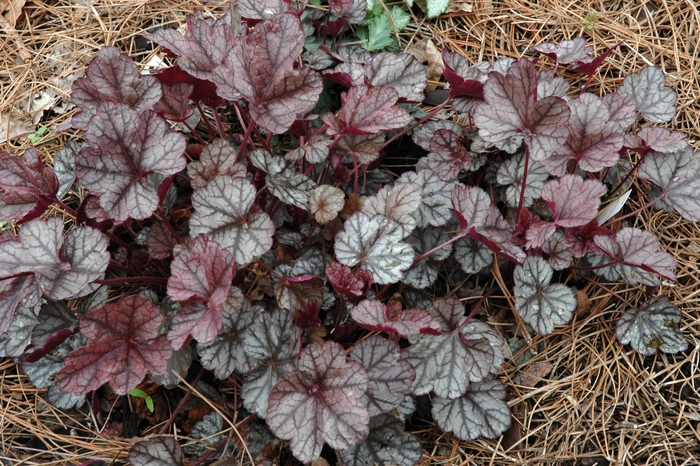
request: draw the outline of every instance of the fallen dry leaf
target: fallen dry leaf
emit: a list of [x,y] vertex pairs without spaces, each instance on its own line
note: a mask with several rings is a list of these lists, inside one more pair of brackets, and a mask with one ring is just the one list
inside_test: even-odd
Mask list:
[[529,387],[533,387],[544,377],[549,374],[553,367],[553,365],[547,362],[541,361],[543,362],[535,362],[527,365],[520,373],[520,380],[522,385]]
[[16,25],[17,20],[21,14],[24,5],[26,0],[0,0],[0,14],[2,14],[7,23],[13,27]]
[[446,13],[453,13],[460,12],[471,13],[473,10],[471,1],[459,0],[452,0],[449,4],[445,12]]

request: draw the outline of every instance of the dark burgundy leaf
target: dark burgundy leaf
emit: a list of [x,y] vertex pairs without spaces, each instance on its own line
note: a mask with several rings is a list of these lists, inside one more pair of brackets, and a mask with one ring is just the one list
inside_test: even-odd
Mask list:
[[453,97],[470,97],[478,99],[483,99],[484,92],[484,83],[487,79],[487,74],[477,66],[471,67],[463,56],[457,53],[450,52],[446,49],[442,51],[442,56],[445,67],[443,72],[446,80],[450,85],[450,95]]
[[185,466],[185,459],[182,449],[176,439],[169,437],[157,437],[135,443],[129,453],[129,461],[132,466]]
[[183,155],[186,147],[185,139],[181,134],[171,131],[166,121],[150,111],[140,114],[126,105],[106,102],[97,106],[97,113],[90,121],[90,125],[86,133],[88,144],[76,157],[76,173],[82,186],[100,195],[100,203],[109,217],[121,223],[130,218],[141,219],[149,217],[159,205],[158,189],[149,179],[149,174],[173,175],[186,168],[186,160]]
[[612,231],[606,228],[600,227],[596,220],[593,220],[585,225],[580,227],[570,228],[566,229],[564,238],[562,240],[565,246],[570,249],[574,257],[578,258],[582,257],[593,248],[596,248],[595,243],[595,237],[599,235],[612,236],[616,235]]
[[236,42],[236,36],[234,28],[228,24],[211,24],[207,19],[188,14],[187,21],[187,31],[184,36],[174,29],[160,29],[149,35],[150,39],[166,48],[178,57],[178,66],[196,78],[212,81],[212,71],[222,63],[226,55]]
[[371,276],[367,276],[363,277],[362,270],[353,272],[349,266],[334,262],[325,269],[325,274],[329,281],[337,292],[350,297],[362,297],[367,291],[372,284]]
[[121,103],[131,108],[137,113],[141,113],[156,104],[161,99],[161,87],[157,80],[150,76],[141,75],[137,66],[129,56],[119,51],[117,47],[103,47],[87,68],[85,77],[75,80],[72,86],[71,100],[78,107],[78,111],[71,119],[72,126],[86,131],[90,126],[89,121],[96,112],[99,105],[104,102]]
[[[622,228],[614,238],[602,235],[595,237],[595,243],[608,258],[613,261],[612,269],[628,283],[633,285],[639,283],[651,286],[659,285],[660,281],[655,273],[671,280],[676,280],[675,270],[677,265],[671,254],[661,250],[659,240],[653,233],[635,228]],[[604,263],[609,261],[603,258]]]
[[305,331],[309,330],[314,327],[322,325],[322,321],[319,317],[320,308],[317,300],[311,300],[306,307],[297,309],[294,313],[294,323],[300,330]]
[[153,110],[161,116],[171,121],[182,122],[186,121],[194,113],[194,109],[190,104],[190,97],[194,88],[194,84],[177,83],[172,86],[161,84],[163,94],[160,101],[154,105]]
[[355,86],[350,88],[348,92],[343,94],[343,106],[336,114],[327,113],[323,115],[323,121],[329,126],[328,134],[333,135],[342,133],[357,134],[371,134],[398,129],[410,122],[411,118],[408,112],[396,105],[399,95],[393,88],[382,86],[369,87],[363,86]]
[[82,394],[96,389],[108,382],[117,394],[125,395],[140,383],[149,371],[159,375],[166,370],[168,361],[173,352],[165,337],[158,335],[158,330],[163,320],[163,312],[148,299],[141,296],[133,295],[120,298],[119,302],[107,304],[103,307],[91,310],[80,321],[81,332],[89,339],[88,345],[72,352],[65,359],[65,366],[56,374],[54,382],[59,389],[66,392]]
[[552,180],[546,183],[542,190],[542,198],[549,206],[553,213],[553,222],[556,226],[568,228],[586,225],[596,218],[601,201],[601,197],[608,191],[604,184],[596,180],[585,180],[577,175],[566,175],[558,179]]
[[682,315],[679,309],[668,300],[667,296],[656,296],[648,300],[638,308],[629,308],[618,321],[616,335],[621,344],[630,344],[634,350],[644,356],[653,356],[659,350],[671,354],[685,351],[688,347],[688,343],[679,330],[678,325],[681,321]]
[[609,48],[602,54],[589,61],[580,64],[572,68],[572,71],[588,75],[589,77],[593,75],[597,70],[610,53],[622,43],[622,41]]
[[647,154],[638,171],[639,178],[650,181],[660,188],[663,202],[674,209],[685,218],[695,222],[700,221],[700,154],[687,144],[684,148],[669,154],[653,151]]
[[26,224],[20,229],[18,239],[0,243],[0,278],[23,273],[33,273],[42,290],[45,297],[55,300],[68,299],[80,293],[93,281],[103,276],[111,257],[107,251],[108,239],[99,231],[89,227],[75,227],[63,238],[63,219],[53,216],[47,221],[36,219]]
[[373,331],[383,331],[392,334],[397,334],[403,336],[418,334],[439,334],[439,326],[432,318],[428,311],[420,309],[410,309],[395,311],[392,307],[377,300],[365,300],[360,303],[351,310],[350,314],[357,324],[364,328]]
[[44,166],[40,156],[34,147],[29,147],[22,158],[0,150],[0,219],[26,222],[41,215],[55,201],[59,186],[59,181],[52,168]]
[[561,98],[552,96],[537,101],[537,73],[533,64],[528,59],[521,59],[511,65],[506,75],[496,72],[489,73],[489,79],[484,86],[484,94],[485,102],[474,108],[474,122],[479,130],[479,136],[488,143],[496,144],[523,133],[533,161],[541,161],[547,159],[563,146],[567,139],[568,131],[566,126],[570,113],[565,101]]
[[277,303],[280,308],[293,312],[297,310],[306,308],[311,301],[322,301],[324,280],[322,278],[316,277],[310,275],[301,277],[288,277],[284,274],[277,285],[276,293]]
[[571,40],[563,40],[557,44],[549,42],[544,42],[533,46],[533,49],[547,56],[559,64],[569,64],[575,62],[586,62],[590,54],[593,50],[593,46],[587,46],[585,38],[578,37]]
[[411,364],[401,358],[401,351],[399,345],[395,342],[385,339],[378,335],[373,335],[368,338],[357,343],[351,354],[351,359],[358,361],[366,368],[369,378],[369,383],[363,399],[368,407],[370,416],[374,416],[391,411],[401,405],[415,378],[415,372]]
[[268,425],[278,438],[290,440],[290,447],[296,458],[303,462],[310,462],[319,457],[325,440],[334,449],[346,449],[363,442],[369,433],[369,417],[367,407],[361,398],[368,386],[368,375],[361,363],[354,361],[347,361],[346,353],[341,345],[330,340],[321,345],[312,344],[303,350],[295,371],[282,375],[270,394],[267,416]]
[[216,85],[210,81],[200,79],[195,77],[183,70],[177,65],[176,65],[151,74],[164,85],[170,86],[174,86],[178,84],[191,84],[193,88],[191,93],[188,98],[195,102],[202,102],[213,109],[224,105],[225,101],[217,95]]

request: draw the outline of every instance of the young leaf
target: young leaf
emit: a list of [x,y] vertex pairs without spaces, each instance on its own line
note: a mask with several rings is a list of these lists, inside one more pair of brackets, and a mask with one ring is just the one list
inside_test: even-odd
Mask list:
[[286,154],[285,159],[292,161],[297,161],[303,158],[310,163],[320,163],[325,162],[329,154],[329,149],[332,142],[331,140],[321,136],[311,135],[306,145],[301,146],[294,150]]
[[[525,157],[525,153],[520,152],[505,161],[499,168],[496,177],[498,184],[508,186],[506,190],[506,200],[511,207],[518,208],[522,185],[522,180],[524,172]],[[528,172],[523,202],[523,206],[530,207],[536,199],[540,198],[542,189],[549,176],[542,164],[531,160],[528,167]]]
[[398,344],[390,340],[385,339],[378,335],[373,335],[368,338],[357,343],[350,356],[354,360],[360,362],[367,371],[369,382],[363,400],[368,408],[370,416],[376,416],[382,413],[387,413],[401,405],[415,378],[415,372],[411,364],[401,358],[401,351]]
[[423,452],[420,442],[413,434],[406,432],[404,423],[389,414],[381,414],[370,419],[369,424],[370,433],[363,444],[339,452],[343,465],[350,466],[384,465],[411,466],[417,465]]
[[664,296],[657,296],[649,299],[638,308],[629,308],[618,321],[616,335],[622,345],[630,344],[634,350],[644,356],[653,356],[659,350],[671,354],[685,351],[688,347],[688,343],[678,328],[682,315],[679,309]]
[[52,169],[44,165],[38,152],[33,146],[25,151],[23,159],[0,150],[0,219],[4,220],[27,221],[40,216],[54,202],[59,186],[58,178]]
[[553,211],[553,223],[557,226],[567,228],[582,226],[594,220],[600,207],[601,197],[607,193],[607,189],[604,184],[597,180],[585,180],[580,176],[572,174],[547,182],[542,189],[541,197]]
[[522,265],[516,266],[514,273],[514,281],[515,309],[525,322],[531,325],[536,332],[543,335],[551,334],[554,330],[554,326],[568,323],[572,317],[577,305],[575,294],[566,286],[562,284],[550,284],[553,274],[552,268],[547,261],[537,256],[529,256]]
[[567,170],[567,164],[572,158],[581,169],[590,172],[596,172],[615,165],[619,159],[619,152],[622,148],[624,140],[624,131],[620,125],[611,119],[610,110],[602,99],[590,93],[583,93],[577,99],[573,99],[568,102],[571,113],[568,123],[569,133],[566,143],[559,151],[550,158],[542,162],[549,172],[557,176],[563,176]]
[[154,437],[134,444],[129,453],[129,461],[132,466],[185,466],[185,459],[182,449],[177,441],[171,437]]
[[659,187],[663,196],[663,202],[674,209],[685,218],[694,222],[700,221],[700,183],[700,153],[693,151],[692,146],[686,144],[683,148],[670,154],[652,151],[647,154],[639,168],[638,173],[639,178],[650,181]]
[[[439,262],[448,258],[452,251],[452,243],[439,249],[431,254],[426,258],[415,264],[407,271],[402,281],[418,289],[423,289],[433,284],[438,277],[439,270],[438,270]],[[407,239],[408,244],[413,248],[417,255],[421,255],[447,242],[450,239],[443,229],[429,227],[415,230]],[[434,260],[438,264],[433,264]]]
[[173,352],[165,337],[158,335],[158,330],[164,318],[161,309],[153,304],[149,299],[136,295],[122,297],[119,301],[89,311],[80,321],[81,332],[89,339],[88,345],[72,352],[65,359],[65,366],[55,376],[55,385],[62,391],[80,394],[95,390],[105,383],[109,383],[117,394],[125,395],[140,383],[149,371],[159,375],[166,370],[168,361]]
[[471,382],[478,382],[494,372],[496,353],[490,339],[479,333],[468,332],[464,325],[464,305],[457,298],[449,297],[435,300],[428,310],[439,325],[443,335],[421,335],[410,338],[413,345],[404,351],[405,359],[415,367],[416,378],[411,391],[418,396],[433,391],[440,397],[454,399],[464,394]]
[[402,226],[382,215],[376,215],[372,217],[362,212],[358,212],[345,222],[344,230],[336,235],[335,250],[336,260],[342,264],[352,267],[361,264],[362,268],[371,272],[374,282],[381,284],[395,283],[401,280],[404,273],[412,264],[414,253],[410,246],[402,240],[404,236]]
[[186,83],[176,83],[171,86],[161,83],[162,95],[161,100],[154,105],[153,110],[159,115],[170,121],[181,122],[187,121],[194,113],[194,109],[190,102],[190,97],[194,89],[194,85]]
[[462,229],[468,236],[481,242],[493,251],[519,263],[525,260],[526,254],[513,243],[513,229],[505,220],[486,192],[478,187],[457,184],[453,190],[452,199],[453,207],[459,220]]
[[449,222],[453,217],[453,213],[451,199],[452,190],[457,183],[453,181],[449,182],[442,181],[437,174],[429,170],[422,170],[415,172],[410,171],[403,174],[396,182],[397,184],[404,183],[410,183],[418,185],[422,188],[422,192],[421,201],[417,209],[412,214],[416,221],[416,226],[422,228],[431,225],[435,227],[443,226]]
[[345,350],[339,343],[327,341],[321,345],[311,344],[302,351],[296,370],[282,376],[271,391],[267,416],[268,425],[278,438],[290,440],[290,447],[295,457],[303,462],[310,462],[319,457],[325,440],[334,449],[346,449],[365,441],[369,432],[369,417],[367,407],[361,398],[367,388],[369,379],[366,371],[358,361],[347,361]]
[[396,105],[399,95],[393,88],[384,86],[369,87],[365,86],[353,86],[342,97],[343,105],[341,109],[334,114],[326,113],[322,116],[323,120],[329,127],[327,131],[329,135],[344,134],[374,134],[401,128],[410,122],[411,118],[407,111]]
[[378,191],[376,195],[366,199],[362,206],[361,211],[371,217],[382,215],[394,221],[400,225],[403,231],[403,237],[409,236],[416,226],[416,220],[413,214],[420,204],[422,195],[422,190],[419,185],[410,183],[402,183],[383,187]]
[[22,273],[33,273],[42,290],[45,297],[54,300],[68,299],[79,294],[93,281],[102,277],[109,263],[110,255],[107,251],[108,239],[99,231],[89,227],[75,227],[63,238],[63,220],[57,217],[53,217],[45,221],[36,219],[29,222],[20,229],[18,239],[0,243],[0,278]]
[[76,158],[76,173],[81,185],[94,193],[100,194],[100,204],[109,217],[121,223],[131,218],[140,220],[149,217],[159,206],[158,185],[154,186],[147,175],[154,174],[171,176],[186,168],[186,161],[183,155],[186,147],[185,139],[181,134],[171,131],[167,122],[150,110],[140,114],[125,104],[115,104],[106,102],[97,106],[95,115],[90,121],[90,125],[86,132],[88,146],[79,152]]
[[590,55],[593,50],[593,46],[587,45],[584,37],[578,37],[571,40],[563,40],[557,44],[549,42],[544,42],[533,46],[533,49],[547,56],[559,64],[568,64],[576,62],[584,62],[588,60]]
[[367,51],[372,52],[395,46],[396,42],[394,38],[394,30],[400,31],[410,22],[411,18],[400,6],[394,5],[388,14],[382,9],[378,15],[366,18],[362,23],[368,29],[358,29],[355,35],[356,39],[363,42],[361,44]]
[[484,94],[485,102],[477,106],[473,113],[475,125],[479,128],[479,136],[488,143],[498,143],[523,132],[532,160],[541,161],[551,157],[566,142],[568,131],[565,124],[569,118],[570,110],[563,99],[552,96],[537,101],[537,74],[534,66],[528,59],[521,59],[511,65],[506,75],[494,72],[489,75],[489,79],[484,86]]
[[[481,63],[471,66],[463,55],[451,52],[444,48],[442,54],[442,58],[445,65],[444,72],[445,79],[450,85],[449,91],[451,96],[457,98],[466,97],[470,100],[480,101],[483,97],[483,84],[487,79],[487,73],[491,69],[480,66]],[[458,111],[465,111],[463,107]]]
[[203,149],[202,153],[199,160],[189,164],[187,169],[191,185],[194,189],[199,189],[205,187],[208,182],[220,175],[227,175],[233,178],[245,178],[247,175],[246,167],[242,164],[236,162],[238,154],[232,145],[227,141],[223,139],[215,139]]
[[380,53],[373,56],[366,65],[365,70],[365,77],[368,82],[374,86],[387,86],[391,87],[397,91],[400,98],[410,102],[422,102],[424,98],[423,92],[427,84],[426,68],[420,64],[414,56],[408,54]]
[[643,68],[640,72],[627,74],[624,79],[623,84],[617,91],[622,94],[626,94],[633,98],[638,112],[642,114],[646,120],[652,123],[664,123],[670,121],[676,113],[676,105],[677,96],[675,92],[670,86],[666,85],[664,72],[658,67],[652,66]]
[[248,357],[254,359],[256,368],[246,376],[241,393],[245,408],[263,418],[268,417],[268,401],[271,391],[277,382],[279,377],[293,369],[297,350],[298,330],[294,325],[291,313],[284,310],[278,309],[271,313],[265,312],[259,312],[254,318],[253,324],[246,329],[243,334],[243,349]]
[[173,236],[169,228],[161,221],[155,221],[151,226],[147,234],[146,240],[149,256],[154,259],[164,259],[170,257],[173,251],[173,248],[177,245],[177,241]]
[[480,272],[486,267],[490,266],[493,261],[493,252],[482,243],[472,238],[462,238],[454,243],[454,256],[457,261],[465,272],[471,274]]
[[54,167],[54,171],[58,180],[59,184],[58,190],[56,194],[56,198],[61,199],[67,194],[74,183],[76,179],[75,170],[75,159],[77,154],[84,146],[84,144],[79,144],[74,141],[66,141],[64,145],[56,154],[53,159]]
[[195,190],[192,196],[192,204],[195,210],[190,221],[191,235],[205,234],[233,253],[237,266],[243,267],[256,260],[271,248],[273,243],[274,224],[268,215],[254,206],[256,190],[252,183],[245,178],[232,178],[228,176],[217,176],[210,181],[205,188]]
[[171,52],[178,56],[178,66],[196,78],[213,81],[213,70],[220,65],[228,52],[236,42],[236,36],[234,28],[230,25],[219,23],[212,24],[206,19],[192,14],[187,16],[187,28],[184,37],[176,29],[162,28],[149,35],[150,39],[166,48]]
[[636,135],[643,140],[645,147],[650,147],[652,150],[668,154],[684,150],[688,144],[686,133],[671,131],[667,128],[661,127],[655,127],[645,126]]
[[413,335],[425,333],[432,334],[439,333],[439,326],[432,318],[428,311],[420,309],[409,309],[398,312],[392,312],[391,306],[383,303],[377,300],[365,300],[350,310],[350,314],[357,324],[364,328],[373,331],[383,331],[393,335],[396,334],[403,336]]
[[152,107],[161,99],[161,85],[154,77],[142,75],[132,59],[115,47],[103,47],[91,61],[84,77],[75,80],[72,86],[71,101],[79,108],[71,120],[71,126],[87,131],[92,125],[88,123],[101,103],[108,102],[125,104],[139,114]]
[[317,222],[322,225],[326,224],[337,218],[339,212],[343,209],[345,202],[345,193],[339,188],[328,185],[321,185],[315,189],[311,195],[309,209],[310,213],[314,215]]
[[502,383],[496,379],[473,384],[462,397],[454,399],[446,399],[441,397],[433,398],[432,415],[442,430],[453,433],[457,438],[467,441],[473,440],[480,436],[487,438],[496,438],[509,428],[511,421],[511,415],[509,407],[505,401],[506,391]]
[[613,261],[612,269],[628,283],[633,285],[639,283],[651,286],[659,286],[660,280],[654,275],[657,274],[671,280],[676,280],[675,270],[677,265],[671,254],[661,250],[659,240],[653,233],[635,228],[623,228],[617,234],[615,238],[609,236],[601,235],[595,237],[595,244],[607,257]]
[[351,297],[357,298],[363,296],[371,286],[372,280],[371,274],[365,270],[359,270],[353,273],[350,267],[341,264],[337,262],[334,262],[325,269],[325,275],[338,293]]
[[225,301],[223,305],[223,314],[224,331],[212,343],[197,343],[197,350],[202,366],[208,370],[212,370],[217,378],[223,380],[229,377],[236,371],[243,373],[250,371],[256,362],[244,352],[243,343],[243,332],[253,324],[254,316],[262,311],[261,307],[252,305],[248,300],[244,300],[241,308],[236,313],[234,309],[229,309]]

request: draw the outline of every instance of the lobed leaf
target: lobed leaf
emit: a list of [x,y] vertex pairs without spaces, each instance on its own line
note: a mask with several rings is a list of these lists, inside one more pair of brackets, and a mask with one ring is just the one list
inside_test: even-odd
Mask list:
[[163,319],[162,311],[147,298],[135,295],[121,297],[119,301],[89,311],[80,321],[81,332],[89,339],[88,344],[70,353],[65,359],[65,366],[55,376],[54,383],[61,391],[80,394],[95,390],[108,382],[118,395],[125,395],[139,384],[148,373],[161,374],[165,371],[173,350],[165,338],[157,334]]
[[425,160],[425,167],[429,170],[435,172],[441,180],[448,181],[452,181],[456,179],[460,171],[468,172],[472,166],[472,158],[470,154],[460,141],[459,135],[451,130],[447,129],[437,129],[430,140],[430,152]]
[[585,38],[578,37],[571,40],[564,40],[558,43],[544,42],[533,46],[533,49],[547,56],[559,64],[568,64],[576,62],[584,62],[591,59],[589,57],[593,50],[593,46],[589,45],[587,47]]
[[372,56],[365,66],[364,77],[372,86],[387,86],[396,90],[400,98],[410,102],[422,102],[424,98],[424,91],[427,84],[426,68],[419,63],[415,57],[409,54],[397,54],[384,52]]
[[185,459],[182,449],[176,439],[169,437],[156,437],[141,441],[133,445],[129,453],[129,461],[132,466],[185,466]]
[[59,187],[59,181],[53,170],[49,167],[44,166],[41,158],[35,147],[31,147],[25,151],[23,158],[18,157],[0,150],[0,220],[28,221],[40,216],[56,200]]
[[623,345],[630,344],[634,350],[644,356],[652,356],[659,350],[671,354],[685,351],[688,347],[688,343],[678,329],[678,325],[682,318],[681,311],[664,296],[657,296],[649,299],[638,308],[629,308],[618,321],[616,333],[618,339]]
[[601,197],[607,193],[607,189],[604,184],[597,180],[585,180],[580,176],[572,174],[547,182],[543,187],[541,197],[549,206],[552,210],[553,214],[552,222],[557,226],[567,228],[586,225],[596,218],[601,201]]
[[[496,180],[499,185],[507,186],[506,193],[506,200],[511,207],[518,208],[522,186],[522,181],[525,168],[525,154],[520,152],[505,161],[499,168],[496,176]],[[537,162],[530,161],[528,171],[523,202],[523,206],[528,207],[532,206],[533,202],[541,196],[542,189],[549,176],[543,165]]]
[[426,227],[430,225],[436,227],[443,226],[449,222],[453,217],[453,212],[451,200],[452,191],[457,182],[454,181],[446,182],[440,179],[437,174],[429,170],[421,170],[416,172],[409,171],[403,174],[395,183],[399,184],[404,183],[411,183],[420,186],[422,190],[422,194],[420,203],[417,208],[412,214],[416,221],[416,226],[422,228]]
[[357,324],[371,331],[386,332],[393,335],[398,335],[405,336],[426,333],[432,334],[439,333],[439,326],[432,318],[428,311],[420,309],[408,309],[393,313],[391,307],[377,300],[372,300],[368,299],[363,301],[351,309],[350,314]]
[[68,299],[79,294],[92,282],[103,276],[111,257],[107,251],[108,240],[101,232],[90,227],[75,227],[64,238],[62,218],[53,217],[45,221],[36,219],[29,222],[21,228],[17,239],[0,243],[0,277],[6,277],[22,273],[33,273],[45,297],[54,300]]
[[486,267],[490,266],[493,261],[493,252],[482,243],[472,238],[463,238],[458,240],[454,244],[454,256],[457,261],[465,272],[471,274],[480,272]]
[[496,438],[507,430],[511,422],[511,415],[509,407],[505,401],[506,391],[502,383],[497,379],[473,384],[463,396],[455,399],[449,399],[438,397],[432,400],[432,415],[442,430],[453,433],[457,438],[467,441],[473,440],[480,436],[487,438]]
[[228,176],[217,176],[210,181],[206,187],[195,190],[192,196],[192,204],[195,210],[190,221],[191,235],[205,234],[225,248],[232,252],[237,266],[243,267],[256,260],[271,248],[273,243],[274,224],[268,215],[254,206],[256,190],[252,183],[245,178],[232,178]]
[[515,309],[525,322],[531,325],[536,332],[543,335],[551,334],[554,330],[554,326],[566,324],[570,321],[577,306],[576,296],[569,288],[562,284],[550,284],[553,274],[552,267],[543,258],[536,256],[529,256],[522,265],[516,266],[514,273],[514,283]]
[[421,203],[422,194],[422,190],[419,185],[411,183],[401,183],[383,187],[379,190],[376,195],[366,199],[362,206],[361,211],[371,217],[381,215],[397,223],[401,226],[404,238],[411,234],[416,226],[416,220],[413,214]]
[[16,313],[22,308],[33,309],[41,304],[41,290],[35,278],[31,275],[14,277],[0,280],[0,335],[4,334],[8,331],[12,324]]
[[420,442],[413,434],[406,432],[404,423],[389,414],[383,414],[371,418],[369,422],[370,433],[363,444],[339,452],[343,465],[352,466],[384,465],[411,466],[418,464],[423,451]]
[[322,116],[323,120],[329,127],[327,131],[329,135],[344,134],[374,134],[401,128],[409,122],[411,118],[407,111],[396,105],[399,95],[393,88],[384,86],[369,87],[365,86],[353,86],[342,97],[343,104],[341,109],[334,114],[326,113]]
[[[438,271],[439,262],[448,258],[452,251],[452,244],[447,244],[434,252],[424,259],[413,265],[406,273],[402,281],[418,289],[423,289],[433,284],[438,278]],[[431,227],[416,229],[407,239],[408,243],[419,256],[440,246],[448,242],[449,238],[444,230]]]
[[319,185],[313,192],[310,197],[309,212],[314,215],[317,222],[322,225],[327,224],[336,218],[345,205],[345,193],[339,188],[328,185]]
[[208,182],[220,175],[227,175],[233,178],[245,178],[247,175],[246,167],[242,164],[237,162],[237,158],[238,154],[232,145],[227,141],[223,139],[216,139],[203,148],[200,160],[190,163],[187,167],[188,174],[190,177],[190,183],[194,189],[199,189],[205,187]]
[[634,100],[637,111],[643,115],[646,120],[652,123],[664,123],[670,121],[674,116],[676,112],[676,106],[677,96],[674,90],[670,86],[666,85],[664,72],[660,68],[653,66],[643,68],[641,71],[626,75],[622,85],[617,92],[621,94],[627,94]]
[[362,399],[368,385],[368,375],[360,362],[348,361],[343,347],[335,342],[327,341],[322,344],[311,344],[302,351],[295,371],[283,375],[275,385],[270,394],[269,406],[267,416],[268,425],[278,438],[290,440],[290,447],[295,457],[303,462],[310,462],[319,457],[325,440],[332,448],[343,450],[361,443],[367,438],[369,431],[369,417],[367,408]]

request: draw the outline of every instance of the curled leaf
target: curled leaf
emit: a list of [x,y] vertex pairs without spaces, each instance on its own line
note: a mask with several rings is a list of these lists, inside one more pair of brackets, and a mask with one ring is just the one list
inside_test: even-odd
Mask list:
[[41,215],[56,199],[59,186],[59,181],[53,170],[49,167],[45,167],[38,152],[33,146],[25,151],[23,158],[0,150],[0,220],[19,220],[28,221]]
[[382,331],[403,336],[425,333],[435,334],[440,332],[439,326],[431,317],[429,311],[418,309],[409,309],[397,312],[392,312],[391,306],[385,304],[377,300],[364,300],[352,309],[350,313],[357,324],[369,330],[376,331]]
[[616,335],[621,344],[630,344],[634,350],[644,356],[654,355],[659,350],[671,354],[686,351],[688,343],[678,329],[678,325],[682,318],[681,311],[664,296],[657,296],[651,298],[638,308],[629,308],[618,321]]

